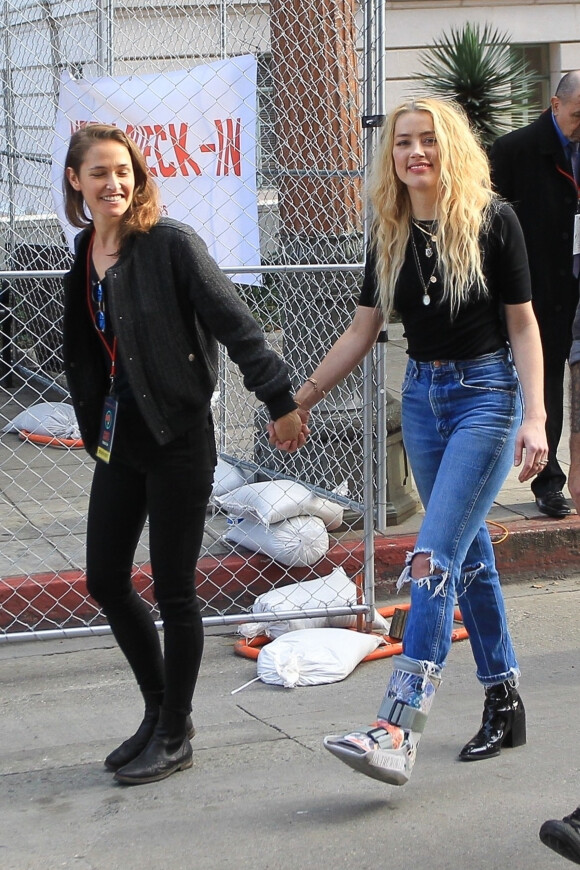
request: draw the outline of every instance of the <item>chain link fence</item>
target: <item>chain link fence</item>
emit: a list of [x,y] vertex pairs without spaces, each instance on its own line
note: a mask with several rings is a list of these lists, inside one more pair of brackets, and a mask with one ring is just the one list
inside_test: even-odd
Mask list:
[[[101,615],[84,590],[84,534],[92,462],[71,436],[37,437],[22,412],[69,403],[61,360],[62,275],[71,263],[71,231],[59,218],[63,146],[77,125],[97,120],[119,124],[138,142],[161,189],[166,212],[195,226],[259,320],[271,345],[287,359],[296,387],[308,376],[350,318],[356,304],[362,270],[365,224],[362,192],[365,160],[372,132],[380,64],[380,12],[354,0],[178,1],[156,6],[141,2],[4,0],[1,11],[3,48],[0,172],[0,425],[5,426],[0,441],[0,640],[106,630]],[[343,570],[348,581],[366,571],[366,598],[335,602],[339,612],[365,612],[372,606],[372,534],[372,457],[373,399],[372,368],[355,372],[314,410],[309,445],[291,457],[271,450],[264,435],[265,415],[243,388],[238,372],[224,355],[213,405],[220,462],[197,575],[206,623],[243,620],[257,596],[271,589]],[[233,484],[266,487],[276,522],[244,520],[226,504]],[[145,531],[136,557],[135,582],[153,608]],[[289,486],[299,482],[305,504],[289,506]],[[322,516],[319,502],[331,507],[332,521]],[[317,605],[326,608],[334,604],[325,597]],[[368,513],[363,535],[363,503]]]

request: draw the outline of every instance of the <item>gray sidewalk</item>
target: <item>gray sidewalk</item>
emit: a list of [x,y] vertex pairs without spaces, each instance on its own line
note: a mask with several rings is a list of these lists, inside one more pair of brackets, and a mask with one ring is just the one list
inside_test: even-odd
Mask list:
[[521,692],[527,709],[528,743],[524,748],[504,750],[499,758],[464,765],[455,759],[460,748],[478,729],[483,699],[467,640],[454,644],[408,786],[394,788],[356,774],[328,754],[321,745],[322,735],[372,722],[391,669],[390,658],[361,664],[341,683],[288,690],[255,682],[234,695],[230,693],[256,676],[256,662],[234,656],[232,634],[210,630],[194,705],[194,767],[160,783],[130,788],[117,785],[103,766],[104,755],[133,729],[142,712],[134,682],[119,651],[109,637],[0,646],[0,866],[5,870],[197,870],[310,870],[314,868],[425,870],[549,870],[571,866],[539,843],[538,830],[544,819],[568,814],[580,800],[580,776],[575,712],[580,702],[578,615],[580,584],[579,576],[561,582],[513,584],[506,591],[507,609],[522,672]]

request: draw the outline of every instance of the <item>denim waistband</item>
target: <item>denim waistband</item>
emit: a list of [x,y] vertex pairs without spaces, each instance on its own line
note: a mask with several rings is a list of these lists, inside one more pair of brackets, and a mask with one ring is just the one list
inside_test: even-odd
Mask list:
[[496,362],[513,362],[511,351],[507,348],[501,348],[496,351],[470,359],[450,360],[439,359],[427,362],[421,362],[409,357],[409,362],[413,364],[418,371],[457,371],[459,372]]

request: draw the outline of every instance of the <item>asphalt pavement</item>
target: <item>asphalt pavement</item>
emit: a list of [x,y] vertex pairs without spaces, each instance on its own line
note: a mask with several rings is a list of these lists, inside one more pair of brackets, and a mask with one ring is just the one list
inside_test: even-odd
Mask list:
[[545,818],[564,816],[580,802],[577,713],[580,703],[579,575],[564,579],[528,580],[506,586],[507,611],[522,672],[520,689],[527,711],[528,743],[524,748],[502,750],[501,757],[468,764],[457,761],[457,752],[479,727],[484,693],[477,682],[468,640],[454,643],[422,741],[412,778],[404,788],[385,785],[349,770],[322,747],[322,736],[373,721],[392,667],[390,658],[360,663],[343,682],[291,689],[254,682],[231,694],[256,677],[256,661],[234,655],[234,631],[209,629],[194,708],[193,768],[155,784],[129,787],[116,784],[103,765],[104,756],[133,730],[141,716],[140,699],[124,659],[110,637],[0,645],[0,867],[4,870],[198,870],[309,870],[315,868],[426,870],[548,870],[571,865],[541,844],[537,832]]
[[[499,758],[467,764],[457,761],[458,750],[479,728],[483,700],[468,641],[455,642],[424,735],[411,781],[402,788],[387,786],[349,770],[322,747],[322,736],[373,722],[392,668],[391,658],[360,663],[345,680],[327,685],[287,689],[256,681],[256,661],[234,654],[235,628],[208,628],[205,653],[194,703],[194,767],[155,784],[132,787],[117,785],[102,764],[107,753],[134,730],[141,717],[141,702],[129,668],[110,635],[0,644],[0,870],[198,870],[303,870],[344,867],[354,870],[506,870],[548,870],[571,865],[542,845],[537,835],[542,821],[569,813],[580,801],[580,765],[577,741],[580,694],[580,556],[576,544],[580,523],[576,514],[561,522],[540,516],[527,485],[519,484],[514,469],[501,492],[489,518],[507,527],[508,541],[498,546],[498,563],[528,559],[526,572],[502,570],[508,615],[522,673],[520,690],[527,710],[528,740],[526,747],[504,750]],[[420,513],[386,532],[385,548],[404,546],[421,521]],[[394,394],[404,360],[404,341],[395,335],[390,348],[392,390]],[[563,436],[561,461],[568,468],[567,428]],[[36,545],[32,537],[20,543],[33,557]],[[58,547],[66,554],[64,535]]]

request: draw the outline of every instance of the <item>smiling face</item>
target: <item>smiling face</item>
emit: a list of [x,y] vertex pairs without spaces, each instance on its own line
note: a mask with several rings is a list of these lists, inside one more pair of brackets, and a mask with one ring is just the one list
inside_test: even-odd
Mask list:
[[393,143],[393,158],[396,175],[407,187],[413,203],[418,197],[425,201],[435,203],[437,196],[440,173],[439,151],[433,127],[433,119],[430,113],[425,111],[409,111],[400,115],[395,124]]
[[81,193],[95,224],[112,222],[117,223],[131,206],[135,187],[134,171],[129,150],[121,143],[112,139],[105,139],[96,142],[88,149],[77,173],[69,166],[66,171],[68,180],[73,189]]

